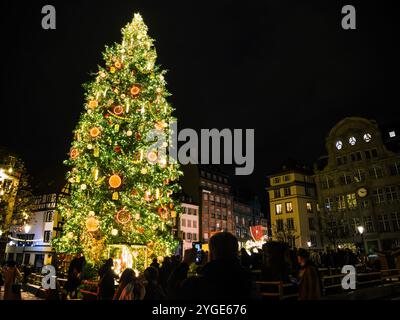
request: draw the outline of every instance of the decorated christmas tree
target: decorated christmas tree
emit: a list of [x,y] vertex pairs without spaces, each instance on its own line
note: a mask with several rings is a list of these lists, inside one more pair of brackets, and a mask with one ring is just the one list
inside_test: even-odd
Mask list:
[[[147,27],[139,14],[135,14],[132,22],[122,29],[122,42],[106,48],[104,54],[105,65],[99,68],[94,80],[85,86],[85,109],[74,132],[74,137],[68,159],[64,163],[71,168],[67,175],[68,180],[71,185],[71,195],[62,200],[59,209],[65,222],[61,236],[54,239],[53,244],[58,252],[71,253],[82,252],[87,260],[92,263],[98,263],[109,254],[112,245],[140,245],[146,248],[146,257],[161,256],[172,253],[177,244],[172,233],[173,221],[181,208],[171,196],[180,189],[176,182],[181,174],[177,163],[168,159],[168,154],[152,148],[160,135],[167,137],[171,134],[169,124],[174,121],[172,114],[173,109],[165,99],[169,94],[165,88],[164,72],[156,63],[156,52],[153,45],[153,40],[147,35]],[[162,147],[168,147],[168,138],[162,143]]]

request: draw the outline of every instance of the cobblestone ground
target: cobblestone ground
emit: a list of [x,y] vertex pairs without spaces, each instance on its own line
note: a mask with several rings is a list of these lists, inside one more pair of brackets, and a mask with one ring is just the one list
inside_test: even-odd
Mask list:
[[[24,300],[42,300],[38,298],[32,294],[31,293],[22,291],[21,296],[23,301]],[[3,300],[4,291],[2,291],[4,290],[0,291],[0,300]]]

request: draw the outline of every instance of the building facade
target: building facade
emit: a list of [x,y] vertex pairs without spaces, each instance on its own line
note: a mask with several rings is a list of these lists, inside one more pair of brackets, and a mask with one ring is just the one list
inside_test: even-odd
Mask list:
[[313,177],[312,171],[301,167],[291,168],[292,169],[285,168],[280,172],[268,177],[268,187],[270,211],[272,238],[274,240],[287,242],[291,247],[302,248],[310,248],[321,249],[322,245],[320,237],[319,220],[319,207],[316,194],[316,188]]
[[207,243],[211,236],[217,232],[226,231],[235,234],[233,215],[233,197],[228,176],[214,167],[202,165],[200,166],[190,164],[183,167],[184,174],[184,178],[181,183],[183,187],[183,191],[192,198],[194,202],[199,204],[199,229],[200,241]]
[[33,266],[35,270],[39,270],[43,265],[48,264],[51,260],[52,250],[51,241],[54,235],[54,227],[57,227],[59,219],[56,209],[57,205],[57,194],[46,194],[39,196],[35,196],[34,201],[34,206],[28,226],[13,226],[10,231],[10,239],[6,249],[7,259],[16,261],[19,264],[29,264]]
[[19,264],[30,264],[35,271],[39,271],[45,264],[51,264],[54,251],[51,244],[52,239],[62,230],[63,222],[60,215],[56,209],[61,198],[69,195],[69,186],[64,179],[64,172],[53,171],[44,173],[44,176],[39,177],[40,184],[34,186],[35,192],[30,209],[31,213],[28,223],[24,225],[15,225],[10,229],[8,242],[6,248],[6,253],[7,259],[16,261]]
[[[325,244],[333,246],[338,245],[338,238],[342,242],[357,243],[367,251],[382,250],[400,246],[400,154],[387,149],[383,139],[392,141],[396,136],[394,129],[387,132],[388,136],[383,138],[376,122],[361,118],[344,118],[332,129],[326,139],[326,147],[328,155],[323,163],[315,168],[315,179],[321,211],[321,221]],[[363,227],[364,233],[360,234],[358,227]]]
[[183,211],[179,218],[179,229],[178,227],[180,237],[182,241],[182,247],[184,253],[186,249],[192,248],[192,243],[195,242],[200,241],[199,232],[199,206],[195,204],[191,203],[182,202],[181,204]]
[[246,241],[251,240],[250,227],[255,225],[255,220],[254,216],[253,207],[245,202],[238,199],[234,199],[233,209],[233,213],[235,229],[235,233],[234,233],[237,238],[241,247],[246,243]]

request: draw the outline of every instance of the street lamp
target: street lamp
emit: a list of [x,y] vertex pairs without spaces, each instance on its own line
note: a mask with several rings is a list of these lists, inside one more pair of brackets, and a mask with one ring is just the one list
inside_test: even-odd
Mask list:
[[363,226],[359,226],[357,227],[359,234],[360,232],[362,244],[362,250],[364,254],[365,252],[364,236],[364,234],[363,236],[365,230]]
[[24,230],[27,235],[31,229],[31,226],[29,224],[25,224],[24,226]]

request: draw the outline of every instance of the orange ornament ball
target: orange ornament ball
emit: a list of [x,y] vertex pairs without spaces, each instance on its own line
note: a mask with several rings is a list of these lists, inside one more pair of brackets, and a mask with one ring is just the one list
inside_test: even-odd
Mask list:
[[117,115],[121,115],[123,112],[123,107],[121,106],[115,106],[113,109],[113,113]]
[[115,189],[120,187],[122,183],[122,182],[121,178],[117,175],[112,175],[109,179],[109,183],[110,187]]
[[157,153],[153,151],[152,151],[148,153],[147,156],[149,162],[155,162],[157,159]]
[[117,69],[121,69],[122,65],[119,61],[116,61],[115,64],[114,64]]
[[94,232],[98,230],[99,228],[99,224],[100,224],[99,220],[95,217],[93,216],[89,216],[86,221],[86,227],[89,232]]
[[90,109],[95,109],[98,105],[98,101],[96,100],[93,100],[89,101],[88,105]]
[[93,127],[95,128],[90,129],[90,136],[94,138],[98,137],[100,134],[100,129],[97,127]]
[[70,154],[71,159],[76,159],[79,155],[79,151],[76,149],[71,149]]
[[130,91],[130,92],[132,95],[133,96],[137,96],[140,92],[140,88],[138,86],[134,85],[133,85]]

